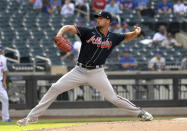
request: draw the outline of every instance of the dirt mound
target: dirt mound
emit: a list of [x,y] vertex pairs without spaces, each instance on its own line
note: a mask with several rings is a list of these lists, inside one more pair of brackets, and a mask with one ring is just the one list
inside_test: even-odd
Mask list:
[[146,121],[148,122],[142,121],[136,121],[118,122],[107,122],[89,123],[84,124],[86,125],[77,126],[65,127],[50,129],[44,129],[39,131],[187,131],[187,120],[183,120],[183,119],[181,120],[162,120]]

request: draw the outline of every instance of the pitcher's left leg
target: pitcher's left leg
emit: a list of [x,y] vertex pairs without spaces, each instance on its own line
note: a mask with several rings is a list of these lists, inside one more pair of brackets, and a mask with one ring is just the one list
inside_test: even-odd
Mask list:
[[[138,116],[143,117],[143,115],[147,115],[148,112],[143,111],[140,107],[138,107],[128,100],[128,99],[118,96],[115,92],[104,71],[105,70],[102,70],[95,73],[91,74],[90,73],[89,80],[89,84],[93,87],[100,91],[101,94],[109,101],[115,105],[121,108],[125,109],[130,113],[135,116]],[[148,113],[149,117],[143,119],[149,120],[152,120],[152,116],[151,114],[149,115]]]

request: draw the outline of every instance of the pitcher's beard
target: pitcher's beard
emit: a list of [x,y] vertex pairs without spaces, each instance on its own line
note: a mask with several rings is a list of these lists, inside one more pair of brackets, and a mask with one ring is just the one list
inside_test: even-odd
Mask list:
[[96,28],[101,29],[104,27],[102,26],[97,25]]

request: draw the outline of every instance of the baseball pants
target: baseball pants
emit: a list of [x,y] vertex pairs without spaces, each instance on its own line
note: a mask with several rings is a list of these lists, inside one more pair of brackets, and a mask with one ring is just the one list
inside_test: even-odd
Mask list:
[[0,100],[2,104],[2,119],[3,121],[7,121],[9,118],[9,110],[8,112],[9,107],[9,103],[7,91],[3,88],[2,81],[0,81]]
[[65,92],[81,85],[89,85],[96,89],[109,101],[118,107],[122,108],[127,110],[131,115],[137,116],[143,111],[138,107],[137,107],[128,100],[117,95],[111,85],[105,73],[103,68],[101,68],[90,70],[77,66],[76,66],[69,72],[63,76],[55,83],[54,83],[40,101],[31,111],[28,115],[27,118],[36,118],[43,114],[45,110],[49,107],[59,94]]

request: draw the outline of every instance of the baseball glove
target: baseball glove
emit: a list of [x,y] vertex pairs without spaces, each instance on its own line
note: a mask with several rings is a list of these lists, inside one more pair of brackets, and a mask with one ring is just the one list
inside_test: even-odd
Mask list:
[[61,50],[65,52],[68,52],[72,50],[72,47],[67,40],[62,37],[58,36],[54,38],[54,41],[58,48]]

